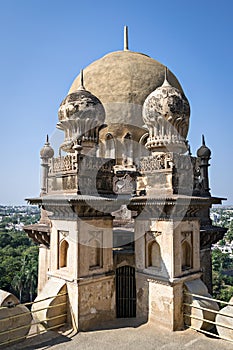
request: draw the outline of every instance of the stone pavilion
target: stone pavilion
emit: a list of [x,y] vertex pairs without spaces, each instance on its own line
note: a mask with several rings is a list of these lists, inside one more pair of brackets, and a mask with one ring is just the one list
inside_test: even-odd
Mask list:
[[[211,196],[208,173],[211,151],[205,144],[204,136],[196,155],[192,155],[187,138],[190,118],[190,106],[177,77],[165,66],[147,55],[129,50],[127,28],[125,28],[124,50],[109,53],[86,67],[75,79],[59,108],[57,127],[65,136],[57,149],[53,149],[48,138],[40,152],[41,162],[41,188],[40,197],[28,199],[29,203],[39,205],[41,209],[41,218],[38,224],[28,226],[24,229],[32,239],[39,244],[39,263],[38,300],[48,296],[54,297],[47,302],[48,306],[59,301],[57,295],[63,291],[67,291],[66,305],[62,308],[68,311],[69,321],[79,330],[87,330],[95,327],[104,321],[122,318],[136,318],[144,321],[157,322],[171,330],[183,329],[183,291],[187,289],[193,292],[202,291],[203,295],[211,293],[211,245],[223,237],[225,230],[212,225],[209,214],[212,204],[220,204],[222,199]],[[37,318],[46,319],[43,315],[38,311]],[[40,310],[41,304],[37,303],[33,307]],[[50,309],[41,312],[50,313]]]

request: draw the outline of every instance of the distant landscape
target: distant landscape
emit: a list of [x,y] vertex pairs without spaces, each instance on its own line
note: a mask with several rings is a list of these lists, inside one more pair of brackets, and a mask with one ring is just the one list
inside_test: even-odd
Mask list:
[[34,206],[0,206],[0,289],[13,293],[19,298],[21,302],[31,301],[35,298],[37,293],[38,263],[38,247],[27,235],[23,230],[24,225],[32,224],[38,221],[40,216],[40,210]]
[[[37,294],[38,262],[38,246],[29,238],[22,228],[26,225],[29,225],[38,222],[40,217],[40,211],[38,207],[34,206],[8,206],[0,205],[0,289],[13,293],[23,302],[34,300]],[[215,207],[211,209],[211,218],[214,226],[219,226],[226,227],[228,230],[223,239],[212,247],[213,279],[213,296],[218,299],[228,302],[233,295],[233,206],[227,206]]]

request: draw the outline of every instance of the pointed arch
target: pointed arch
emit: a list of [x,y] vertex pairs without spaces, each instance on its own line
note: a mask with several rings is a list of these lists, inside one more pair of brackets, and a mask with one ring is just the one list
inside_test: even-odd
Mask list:
[[153,267],[160,268],[161,266],[161,252],[159,244],[155,241],[153,241],[148,244],[148,267]]
[[107,133],[105,139],[105,156],[106,158],[110,158],[115,159],[116,154],[115,143],[114,139],[111,133]]
[[104,158],[105,156],[105,144],[101,141],[99,139],[98,147],[96,155],[98,157]]
[[147,142],[148,136],[149,138],[149,133],[147,132],[140,138],[139,143],[139,159],[144,156],[148,156],[150,153],[146,147],[145,146]]
[[182,242],[181,248],[182,266],[182,271],[192,268],[192,248],[190,244],[185,240],[186,241]]
[[126,165],[133,165],[133,142],[131,133],[128,132],[123,138],[123,148],[124,152],[123,157],[123,163]]
[[68,258],[69,244],[66,240],[62,240],[60,244],[59,255],[59,268],[63,268],[68,266]]
[[90,269],[95,268],[102,267],[102,248],[100,243],[99,240],[95,239],[91,240],[89,244],[90,244],[90,248],[89,263],[89,267]]

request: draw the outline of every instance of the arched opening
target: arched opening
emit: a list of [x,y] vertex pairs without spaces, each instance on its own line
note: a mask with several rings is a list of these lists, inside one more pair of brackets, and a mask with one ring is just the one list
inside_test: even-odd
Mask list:
[[113,137],[109,132],[106,136],[105,141],[105,157],[108,158],[115,159],[115,143]]
[[153,267],[160,268],[161,266],[161,252],[159,244],[155,241],[152,241],[148,246],[148,267]]
[[89,268],[91,269],[93,268],[97,268],[102,266],[102,249],[99,241],[95,239],[93,240],[91,240],[89,244],[90,244],[90,248],[89,263]]
[[63,240],[60,244],[59,261],[59,268],[63,268],[68,266],[68,253],[69,245],[67,241],[65,240]]
[[97,157],[101,157],[104,158],[105,156],[105,144],[103,142],[99,141],[98,147],[96,155]]
[[190,245],[187,241],[184,241],[182,244],[181,250],[182,260],[182,271],[192,268],[192,249]]
[[124,148],[123,161],[123,165],[133,165],[133,144],[132,137],[130,133],[128,133],[124,136],[123,143]]

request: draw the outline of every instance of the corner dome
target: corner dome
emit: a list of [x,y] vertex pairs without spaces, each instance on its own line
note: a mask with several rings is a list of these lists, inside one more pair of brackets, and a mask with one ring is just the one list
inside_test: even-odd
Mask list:
[[57,124],[57,128],[63,130],[65,133],[65,137],[64,141],[60,147],[63,151],[72,153],[79,149],[81,140],[95,143],[98,139],[98,129],[103,125],[105,118],[105,110],[100,100],[90,92],[85,89],[83,85],[83,71],[81,71],[81,86],[74,92],[69,93],[67,97],[62,102],[59,108],[58,114],[59,120]]
[[[85,87],[93,93],[103,103],[106,113],[106,124],[117,123],[129,124],[141,127],[143,126],[142,113],[142,106],[147,96],[158,87],[161,86],[164,80],[164,74],[165,66],[147,55],[127,50],[128,51],[120,51],[112,52],[95,61],[85,68]],[[169,79],[172,85],[178,89],[183,94],[182,87],[173,73],[169,71]],[[74,93],[77,89],[80,83],[80,74],[75,79],[69,91],[69,94]]]
[[42,158],[46,158],[48,159],[53,157],[54,155],[54,151],[52,147],[50,145],[48,135],[47,136],[46,141],[40,152],[40,157]]
[[189,103],[184,94],[180,92],[180,90],[170,84],[167,80],[166,70],[163,84],[152,92],[146,99],[143,106],[143,119],[145,123],[150,131],[150,137],[153,145],[155,145],[156,141],[158,146],[164,144],[180,142],[185,140],[187,136],[189,123],[190,111]]
[[84,89],[79,89],[74,92],[67,95],[60,105],[58,113],[59,121],[75,119],[93,118],[97,120],[102,124],[105,118],[105,111],[103,106],[101,102],[98,98],[88,91]]
[[200,158],[210,159],[211,155],[211,151],[205,144],[205,139],[203,134],[202,137],[202,145],[197,151],[197,156]]

